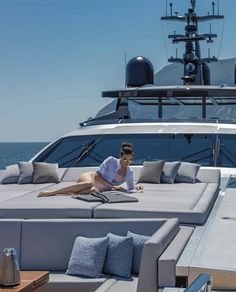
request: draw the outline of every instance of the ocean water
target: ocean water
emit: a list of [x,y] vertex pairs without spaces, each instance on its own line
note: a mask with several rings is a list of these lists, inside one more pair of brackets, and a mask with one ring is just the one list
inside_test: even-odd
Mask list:
[[26,161],[30,160],[33,156],[48,144],[48,142],[0,142],[0,169],[5,169],[6,166],[16,163],[18,161]]

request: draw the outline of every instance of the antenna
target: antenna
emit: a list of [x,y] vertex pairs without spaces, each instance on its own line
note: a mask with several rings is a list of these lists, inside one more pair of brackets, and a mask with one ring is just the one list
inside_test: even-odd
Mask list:
[[127,87],[126,82],[126,72],[127,58],[127,54],[125,49],[124,57],[125,69],[125,75],[124,73],[125,79],[125,87]]
[[217,12],[219,16],[220,13],[219,0],[217,0]]
[[215,2],[212,2],[212,14],[215,15]]
[[171,1],[170,6],[170,15],[173,16],[173,3]]
[[191,0],[192,9],[195,10],[196,2],[196,0]]

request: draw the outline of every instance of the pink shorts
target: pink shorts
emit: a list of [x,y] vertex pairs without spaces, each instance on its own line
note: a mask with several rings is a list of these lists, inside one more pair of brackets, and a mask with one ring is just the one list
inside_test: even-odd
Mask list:
[[107,185],[105,185],[95,179],[96,172],[89,172],[82,174],[79,180],[80,181],[86,181],[91,180],[91,182],[93,185],[95,187],[100,191],[102,192],[103,191],[111,190],[111,187]]

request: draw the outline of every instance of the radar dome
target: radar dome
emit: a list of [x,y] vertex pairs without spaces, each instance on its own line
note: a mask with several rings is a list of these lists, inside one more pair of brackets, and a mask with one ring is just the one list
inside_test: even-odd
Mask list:
[[207,63],[203,63],[202,65],[203,81],[204,85],[211,85],[211,76],[210,69]]
[[126,86],[129,87],[139,87],[148,84],[153,84],[154,80],[154,71],[152,63],[146,58],[144,57],[139,56],[131,59],[126,66]]

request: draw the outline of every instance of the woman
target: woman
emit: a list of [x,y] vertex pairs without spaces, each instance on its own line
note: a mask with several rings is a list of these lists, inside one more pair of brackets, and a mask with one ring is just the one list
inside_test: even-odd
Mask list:
[[136,189],[137,190],[143,190],[142,186],[134,186],[133,177],[133,172],[129,165],[133,159],[133,148],[132,144],[126,142],[121,144],[120,159],[111,156],[104,160],[96,172],[87,172],[81,175],[77,183],[74,185],[56,190],[43,191],[39,193],[38,197],[45,196],[64,195],[68,195],[80,193],[86,193],[103,191],[108,190],[116,190],[121,191],[126,190],[120,184],[126,183],[128,190]]

